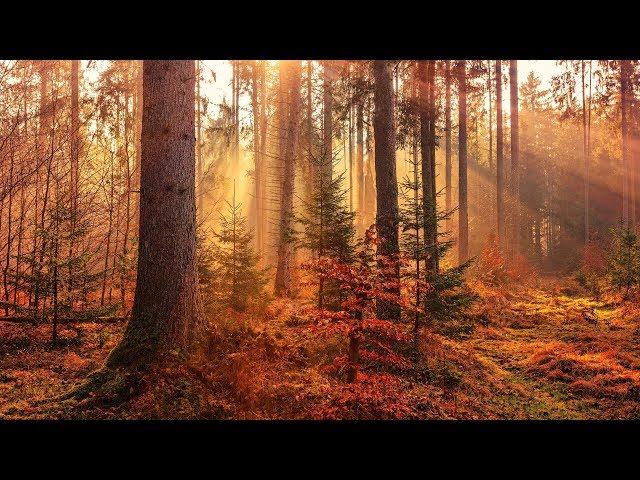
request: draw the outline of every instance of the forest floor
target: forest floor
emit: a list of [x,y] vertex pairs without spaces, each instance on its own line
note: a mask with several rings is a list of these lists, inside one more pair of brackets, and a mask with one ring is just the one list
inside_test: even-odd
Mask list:
[[[320,337],[313,333],[308,321],[298,315],[299,304],[289,301],[275,301],[263,317],[249,316],[229,318],[221,326],[224,340],[201,365],[169,366],[150,372],[145,384],[124,403],[78,402],[59,399],[99,367],[121,336],[124,324],[86,324],[62,328],[61,342],[53,348],[50,343],[50,326],[0,322],[0,419],[41,418],[217,418],[225,419],[354,418],[493,419],[603,419],[640,417],[640,308],[608,298],[596,300],[569,282],[540,281],[538,286],[495,288],[479,284],[472,285],[481,298],[466,319],[424,331],[420,340],[421,361],[410,371],[392,372],[390,383],[372,386],[377,396],[364,389],[354,393],[339,377],[327,374],[324,368],[345,346],[341,336]],[[371,409],[341,414],[354,406],[354,395],[369,399]]]

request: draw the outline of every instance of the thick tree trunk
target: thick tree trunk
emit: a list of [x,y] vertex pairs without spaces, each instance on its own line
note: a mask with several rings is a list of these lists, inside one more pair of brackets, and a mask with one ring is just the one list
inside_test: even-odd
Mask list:
[[497,209],[497,236],[499,247],[504,249],[505,239],[504,195],[504,159],[503,154],[504,150],[503,143],[503,127],[502,104],[502,73],[501,60],[496,60],[495,67],[496,89],[496,161]]
[[287,296],[291,294],[291,269],[292,245],[291,233],[293,226],[293,201],[296,159],[295,157],[299,131],[301,65],[300,61],[294,61],[288,68],[288,111],[285,152],[283,170],[283,180],[279,237],[277,271],[276,269],[275,290],[278,296]]
[[[398,223],[398,189],[396,171],[394,108],[393,81],[390,61],[376,60],[373,62],[374,84],[374,102],[375,106],[374,121],[375,153],[376,186],[377,206],[376,225],[378,233],[384,240],[377,251],[381,256],[396,257],[399,252]],[[379,318],[390,319],[400,319],[400,309],[397,305],[383,301],[377,301],[377,314]]]
[[466,87],[466,61],[461,61],[459,66],[458,79],[458,95],[459,99],[458,104],[459,130],[459,191],[459,243],[458,260],[460,264],[468,260],[468,204],[467,181],[467,134]]
[[112,352],[106,362],[107,367],[127,366],[147,362],[176,349],[184,353],[191,351],[202,333],[201,313],[196,266],[195,237],[195,66],[193,61],[144,61],[143,85],[144,99],[142,131],[140,220],[137,282],[132,316],[121,342]]

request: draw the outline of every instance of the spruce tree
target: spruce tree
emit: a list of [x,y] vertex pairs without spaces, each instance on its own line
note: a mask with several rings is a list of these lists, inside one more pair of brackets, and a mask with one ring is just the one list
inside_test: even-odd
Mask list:
[[214,248],[213,253],[214,266],[212,270],[215,287],[210,290],[219,304],[230,307],[236,311],[245,311],[251,301],[264,296],[264,287],[268,281],[266,277],[266,269],[257,267],[261,256],[254,251],[252,246],[253,238],[253,231],[247,228],[247,218],[242,215],[242,204],[236,203],[235,184],[232,203],[227,202],[227,213],[221,215],[221,224],[219,232],[213,232],[217,242]]
[[[471,263],[469,259],[456,267],[442,268],[442,261],[454,244],[448,232],[438,231],[439,240],[433,245],[424,245],[422,231],[426,228],[433,228],[451,217],[455,210],[442,212],[428,200],[426,204],[422,194],[422,182],[419,173],[420,158],[416,156],[411,161],[413,170],[412,177],[406,176],[401,185],[402,206],[400,211],[403,255],[411,261],[402,268],[402,278],[408,283],[407,287],[414,292],[412,306],[423,308],[425,319],[441,321],[456,317],[471,305],[476,296],[466,287],[464,275]],[[412,309],[414,316],[414,332],[418,331],[422,323],[420,313]],[[440,266],[436,270],[426,267],[434,264]],[[432,212],[425,216],[424,211]]]
[[640,284],[640,247],[638,244],[638,235],[631,229],[627,227],[617,229],[613,229],[612,232],[614,236],[615,247],[610,257],[609,264],[609,274],[612,285],[620,290],[624,290],[623,298],[627,299],[632,288]]
[[[316,149],[310,149],[307,153],[311,167],[311,179],[312,191],[308,198],[301,199],[302,205],[302,212],[298,216],[298,222],[303,228],[302,235],[298,235],[298,242],[300,246],[310,251],[315,258],[328,258],[346,264],[352,263],[354,259],[354,250],[356,246],[354,221],[355,213],[349,211],[347,199],[347,191],[342,187],[344,179],[344,173],[337,173],[335,167],[337,160],[317,138]],[[331,282],[325,282],[324,276],[318,276],[318,308],[338,306],[341,297],[336,285]]]

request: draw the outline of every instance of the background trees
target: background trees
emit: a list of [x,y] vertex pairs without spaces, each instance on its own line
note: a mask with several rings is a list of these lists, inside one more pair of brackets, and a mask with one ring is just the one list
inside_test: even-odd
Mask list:
[[[504,253],[519,252],[528,261],[552,272],[579,266],[579,250],[592,236],[609,237],[609,228],[621,222],[633,228],[637,208],[636,167],[638,127],[637,61],[559,61],[550,80],[531,73],[527,63],[511,61],[508,73],[500,61],[327,61],[283,62],[263,61],[197,62],[194,89],[198,230],[203,250],[219,247],[221,221],[216,212],[231,200],[234,182],[241,215],[246,216],[259,268],[270,272],[271,288],[287,295],[302,289],[297,266],[307,260],[327,255],[347,262],[367,227],[377,222],[378,234],[388,240],[379,248],[382,256],[394,256],[403,250],[397,237],[398,216],[417,199],[397,198],[398,179],[420,175],[423,216],[419,226],[421,248],[436,250],[446,238],[458,246],[444,255],[425,257],[421,273],[477,256],[495,231]],[[34,322],[96,317],[129,317],[133,303],[139,233],[143,76],[140,61],[14,61],[0,63],[0,307],[5,317],[27,318]],[[426,221],[444,210],[443,232]],[[509,81],[508,103],[502,92]]]

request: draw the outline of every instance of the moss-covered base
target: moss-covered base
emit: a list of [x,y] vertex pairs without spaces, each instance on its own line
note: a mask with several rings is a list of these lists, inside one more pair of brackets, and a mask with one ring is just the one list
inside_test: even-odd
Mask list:
[[81,401],[91,398],[93,403],[98,401],[105,406],[111,406],[120,404],[130,399],[138,393],[142,384],[143,372],[127,368],[111,368],[106,366],[101,369],[89,375],[83,383],[66,394],[61,398],[64,400],[74,400]]

